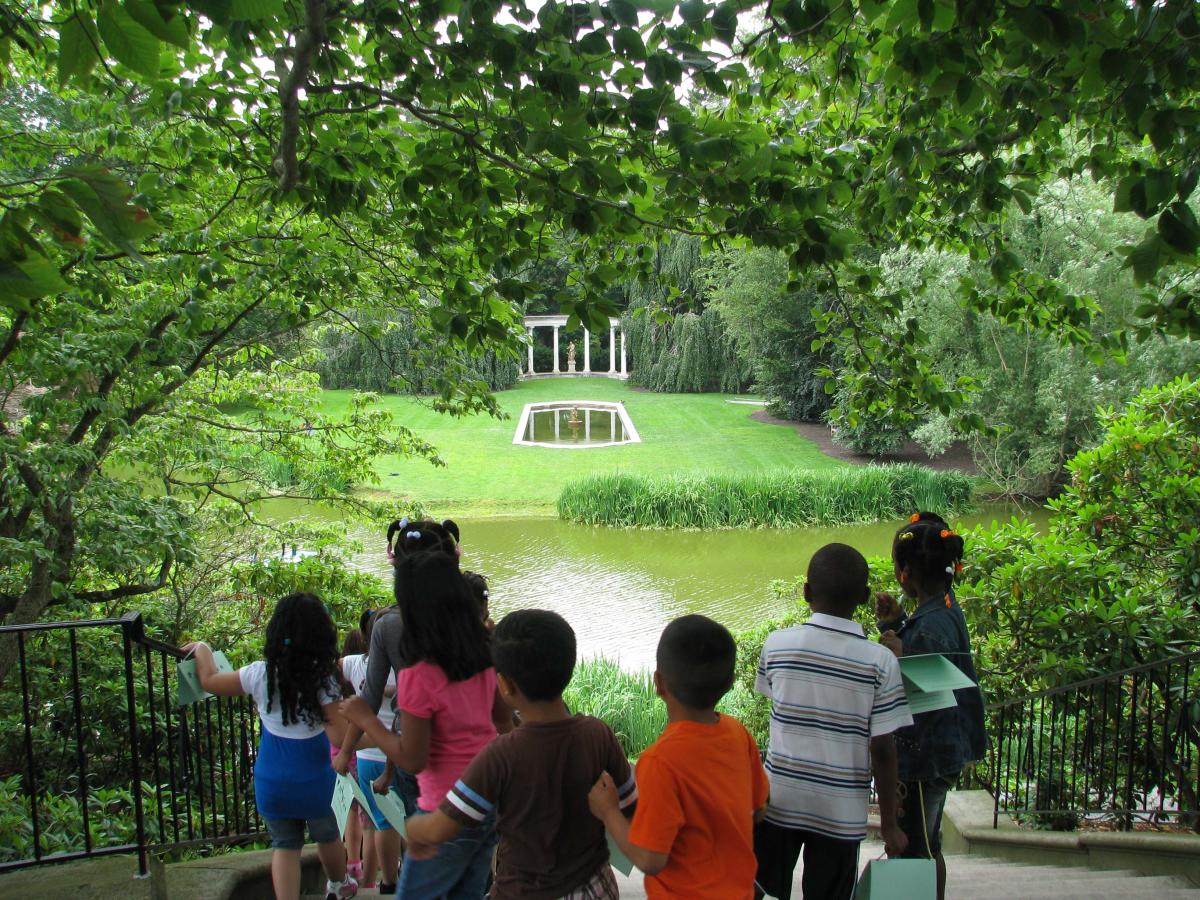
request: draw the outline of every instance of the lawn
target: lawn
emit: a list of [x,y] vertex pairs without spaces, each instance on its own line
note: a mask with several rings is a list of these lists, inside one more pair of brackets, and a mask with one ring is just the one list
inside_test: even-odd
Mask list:
[[[562,484],[581,476],[612,472],[648,474],[687,473],[744,473],[783,468],[834,469],[845,465],[821,453],[816,446],[788,428],[754,422],[750,417],[757,407],[727,402],[728,396],[713,394],[660,394],[632,390],[622,382],[601,378],[529,380],[496,395],[508,419],[479,416],[458,419],[436,413],[416,398],[397,396],[382,397],[379,406],[392,412],[396,420],[436,446],[447,466],[438,468],[425,461],[394,456],[382,457],[377,464],[378,479],[373,488],[422,502],[432,514],[550,514]],[[524,404],[549,400],[602,400],[623,402],[641,437],[642,443],[591,449],[548,448],[512,445],[514,430]],[[344,410],[352,392],[325,391],[324,407],[332,415]]]

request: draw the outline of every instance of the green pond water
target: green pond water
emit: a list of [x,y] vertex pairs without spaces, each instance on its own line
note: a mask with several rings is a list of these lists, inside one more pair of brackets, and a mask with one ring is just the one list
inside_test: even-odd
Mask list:
[[[711,532],[617,529],[574,525],[548,518],[459,520],[463,542],[463,568],[483,573],[490,580],[492,616],[498,620],[506,612],[522,608],[544,608],[560,612],[575,628],[581,657],[601,655],[618,660],[626,669],[652,668],[656,642],[665,623],[686,613],[703,613],[738,631],[783,614],[785,605],[771,594],[770,583],[777,579],[791,580],[803,574],[811,556],[822,545],[836,541],[851,544],[867,555],[886,555],[899,521],[848,527]],[[383,528],[354,533],[366,549],[353,558],[356,566],[388,579],[391,571],[384,554]],[[960,529],[1013,516],[1045,522],[1044,511],[996,505],[984,507],[954,523]]]

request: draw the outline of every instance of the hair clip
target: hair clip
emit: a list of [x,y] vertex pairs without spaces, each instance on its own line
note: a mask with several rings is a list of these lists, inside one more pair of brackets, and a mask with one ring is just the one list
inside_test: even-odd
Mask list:
[[940,538],[945,539],[955,535],[955,532],[949,529],[943,529],[940,533]]
[[910,516],[909,521],[910,523],[915,524],[920,521],[920,513],[914,513]]
[[410,522],[409,518],[405,515],[397,524],[397,530],[403,530],[409,526]]
[[948,565],[945,569],[947,574],[954,574],[955,570],[954,565]]
[[418,530],[414,530],[406,532],[405,537],[412,540],[420,540],[422,536],[422,532]]
[[898,536],[897,540],[902,541],[911,539],[915,537],[915,532],[911,531],[904,531]]
[[488,590],[486,589],[482,591],[482,596],[485,600],[489,598],[490,595]]

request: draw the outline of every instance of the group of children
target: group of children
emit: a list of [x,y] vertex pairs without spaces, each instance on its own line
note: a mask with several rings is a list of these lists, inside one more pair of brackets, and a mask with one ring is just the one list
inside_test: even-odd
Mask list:
[[[381,870],[380,892],[421,900],[452,898],[607,900],[618,896],[606,834],[644,874],[647,897],[728,900],[790,896],[795,862],[804,853],[803,887],[806,898],[849,898],[853,892],[872,776],[878,793],[882,837],[889,855],[940,856],[937,838],[946,791],[966,763],[982,756],[982,707],[975,692],[950,709],[912,717],[906,702],[896,657],[925,651],[944,653],[974,681],[965,624],[951,588],[963,543],[938,517],[920,513],[897,533],[893,550],[897,579],[916,606],[908,616],[889,595],[876,597],[883,643],[870,642],[851,615],[870,599],[866,562],[854,548],[833,543],[813,555],[804,592],[813,614],[802,626],[773,633],[764,644],[755,686],[773,702],[769,745],[763,755],[747,729],[714,708],[733,683],[737,649],[729,630],[702,615],[683,616],[665,627],[657,649],[654,686],[667,708],[668,726],[632,767],[605,722],[569,711],[562,698],[576,664],[575,634],[561,615],[543,610],[514,611],[493,626],[488,616],[486,581],[459,570],[459,532],[452,522],[394,522],[388,543],[395,570],[395,605],[362,617],[367,653],[338,655],[335,625],[318,597],[298,593],[281,599],[267,627],[264,659],[234,672],[218,673],[206,644],[193,643],[201,685],[213,694],[250,694],[258,707],[263,732],[255,767],[256,802],[273,841],[272,874],[277,898],[297,898],[304,831],[317,846],[332,899],[354,897],[363,869],[350,870],[331,803],[336,774],[355,770],[372,808],[364,812],[369,881]],[[405,849],[372,798],[395,789],[407,814]],[[348,682],[354,696],[343,701],[338,681]]]

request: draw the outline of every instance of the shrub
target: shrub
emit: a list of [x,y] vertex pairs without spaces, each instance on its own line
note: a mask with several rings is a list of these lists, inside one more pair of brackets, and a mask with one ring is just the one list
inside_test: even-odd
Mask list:
[[962,473],[939,472],[911,464],[847,468],[833,473],[790,470],[740,476],[715,475],[647,476],[616,474],[594,476],[568,483],[558,497],[559,517],[584,524],[681,528],[770,527],[849,524],[895,519],[916,509],[938,509],[950,514],[964,509],[972,499],[973,481]]

